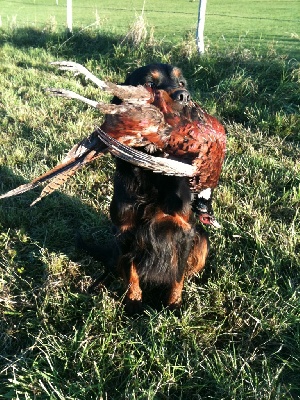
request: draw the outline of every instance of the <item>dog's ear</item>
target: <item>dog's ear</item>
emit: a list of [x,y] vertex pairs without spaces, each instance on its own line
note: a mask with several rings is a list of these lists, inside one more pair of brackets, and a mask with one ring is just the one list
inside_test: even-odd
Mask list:
[[159,81],[162,76],[169,76],[171,71],[174,67],[168,64],[152,63],[145,66],[138,68],[128,75],[125,81],[125,85],[134,85],[132,86],[143,85],[152,81]]

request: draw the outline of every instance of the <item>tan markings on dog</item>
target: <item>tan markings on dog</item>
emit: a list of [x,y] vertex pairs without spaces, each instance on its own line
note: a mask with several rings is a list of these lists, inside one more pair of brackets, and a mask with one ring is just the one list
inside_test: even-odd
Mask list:
[[171,289],[168,300],[167,301],[167,305],[170,307],[176,307],[176,308],[180,306],[182,301],[182,292],[184,281],[184,274],[182,278],[179,282],[175,281]]
[[161,73],[157,70],[153,70],[155,71],[151,71],[151,75],[153,79],[159,79],[161,75]]
[[186,276],[190,276],[199,272],[204,268],[209,249],[209,245],[207,236],[201,235],[197,233],[194,238],[194,241],[193,246],[188,258]]
[[173,68],[172,72],[175,77],[178,78],[182,75],[182,73],[180,69],[175,67],[176,68]]
[[187,222],[189,218],[189,215],[180,215],[176,213],[172,216],[164,213],[161,211],[159,211],[155,216],[155,222],[165,221],[169,221],[175,223],[184,230],[189,230],[191,229],[191,225]]
[[128,282],[128,289],[126,297],[130,300],[133,301],[141,301],[142,299],[142,291],[140,287],[139,281],[139,277],[134,263],[132,263],[130,269],[130,276]]
[[120,230],[122,233],[133,228],[133,224],[123,224],[120,228]]
[[131,222],[126,222],[128,223],[125,223],[119,227],[119,228],[121,232],[125,232],[128,231],[134,227],[134,226],[133,222],[129,223]]

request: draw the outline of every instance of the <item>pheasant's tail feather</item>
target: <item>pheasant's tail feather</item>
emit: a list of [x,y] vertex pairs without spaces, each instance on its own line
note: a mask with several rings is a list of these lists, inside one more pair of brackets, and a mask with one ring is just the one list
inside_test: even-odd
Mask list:
[[178,161],[165,158],[157,157],[152,156],[146,153],[142,152],[123,144],[106,133],[102,129],[98,127],[97,132],[101,140],[109,147],[109,151],[115,156],[131,163],[132,164],[143,168],[152,170],[153,172],[160,173],[166,175],[183,176],[187,176],[192,177],[196,172],[196,168],[192,165],[186,164]]
[[39,185],[39,183],[30,182],[30,183],[25,184],[21,185],[18,187],[5,193],[1,195],[0,194],[0,199],[2,199],[18,195],[26,192],[33,189]]
[[76,171],[84,165],[94,160],[105,153],[107,150],[107,146],[102,142],[100,140],[96,132],[93,132],[89,137],[84,139],[70,150],[62,162],[52,169],[36,178],[32,182],[20,186],[0,196],[0,199],[18,195],[33,189],[41,184],[50,180],[52,181],[43,189],[41,195],[30,205],[32,205],[59,188],[63,184],[72,176],[74,175]]
[[[77,146],[78,151],[81,155],[79,158],[77,157],[67,164],[68,168],[65,168],[63,163],[54,168],[57,169],[58,173],[54,175],[50,175],[52,180],[45,186],[40,195],[35,201],[31,203],[31,207],[43,198],[47,196],[56,190],[61,186],[71,177],[83,166],[88,163],[94,160],[103,154],[105,152],[99,153],[93,150],[85,151],[85,153],[82,153],[83,147],[82,145],[76,145],[68,154],[65,159],[67,159],[73,151]],[[77,154],[75,150],[75,155]]]
[[49,194],[55,190],[64,183],[71,176],[84,164],[81,157],[79,160],[74,160],[69,162],[65,164],[60,164],[51,170],[40,176],[36,178],[31,182],[20,186],[0,196],[0,199],[6,198],[18,195],[26,192],[31,190],[35,188],[41,184],[49,180],[53,179],[52,183],[45,187],[41,194],[40,198],[35,201],[32,205],[43,197]]
[[80,142],[72,147],[66,155],[62,161],[60,165],[68,162],[72,160],[79,160],[82,156],[84,159],[84,164],[91,161],[103,153],[107,152],[107,147],[99,138],[97,130],[91,134]]
[[59,173],[58,175],[53,178],[53,180],[48,183],[42,191],[40,195],[37,199],[32,202],[30,206],[33,206],[43,198],[47,196],[64,184],[70,177],[74,175],[77,170],[81,167],[81,163],[76,163],[72,168],[68,169],[63,172]]

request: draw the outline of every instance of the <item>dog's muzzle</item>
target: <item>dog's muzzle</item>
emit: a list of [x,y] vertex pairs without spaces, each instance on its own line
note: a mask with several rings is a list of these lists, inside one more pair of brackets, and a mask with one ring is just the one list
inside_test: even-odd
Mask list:
[[188,104],[191,99],[191,97],[188,91],[184,89],[178,89],[180,90],[175,90],[175,91],[170,94],[172,95],[170,95],[173,100],[183,105],[184,105]]

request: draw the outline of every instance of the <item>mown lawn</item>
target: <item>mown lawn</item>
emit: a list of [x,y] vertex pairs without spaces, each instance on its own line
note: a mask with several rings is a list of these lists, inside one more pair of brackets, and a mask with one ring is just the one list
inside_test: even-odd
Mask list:
[[90,293],[88,288],[103,271],[101,264],[74,248],[77,232],[94,241],[107,239],[110,234],[108,207],[112,192],[113,161],[108,155],[77,174],[59,193],[55,193],[30,209],[30,204],[40,191],[29,192],[16,198],[0,200],[0,304],[1,310],[0,397],[6,399],[255,399],[296,399],[300,397],[299,276],[300,254],[300,163],[299,134],[300,64],[281,49],[252,49],[239,44],[223,51],[214,43],[204,57],[199,58],[190,40],[171,47],[147,39],[136,47],[121,41],[118,36],[90,30],[71,37],[65,34],[25,28],[1,31],[0,70],[0,194],[9,190],[54,166],[71,146],[91,131],[102,116],[82,104],[44,96],[44,87],[67,87],[90,97],[108,99],[80,78],[57,72],[48,62],[67,59],[82,63],[103,79],[122,82],[128,70],[155,60],[179,65],[188,79],[193,97],[222,119],[228,131],[228,153],[216,197],[215,212],[223,227],[218,231],[211,231],[211,252],[205,272],[185,286],[182,314],[180,319],[164,310],[147,309],[145,315],[132,319],[124,314],[122,305],[123,287],[118,278],[111,275]]

